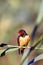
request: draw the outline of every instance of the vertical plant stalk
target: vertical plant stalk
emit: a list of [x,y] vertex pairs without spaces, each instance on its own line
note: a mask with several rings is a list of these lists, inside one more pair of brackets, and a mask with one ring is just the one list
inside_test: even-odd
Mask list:
[[21,64],[22,65],[23,65],[23,64],[32,51],[37,47],[38,44],[39,46],[39,42],[40,44],[43,40],[43,36],[41,36],[39,40],[35,43],[35,45],[31,47],[28,51],[28,53],[25,58],[22,59]]
[[31,35],[31,40],[34,41],[35,36],[38,28],[41,22],[42,22],[43,16],[43,0],[42,0],[39,11],[38,16],[36,20],[35,26]]
[[[33,43],[36,33],[36,32],[39,26],[42,21],[41,21],[43,18],[43,0],[41,2],[41,3],[38,16],[36,20],[36,24],[31,35],[31,39]],[[26,51],[26,55],[24,51],[24,54],[24,55],[23,54],[21,65],[23,65],[24,61],[26,60],[30,53],[30,49],[29,48],[28,53]],[[37,46],[36,44],[35,46]],[[25,55],[25,57],[23,56]],[[33,50],[34,50],[34,49],[33,48]],[[27,62],[28,62],[28,61],[27,60]]]

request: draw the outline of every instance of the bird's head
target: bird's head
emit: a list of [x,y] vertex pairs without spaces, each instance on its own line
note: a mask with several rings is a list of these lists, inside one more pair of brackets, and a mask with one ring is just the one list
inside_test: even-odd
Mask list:
[[18,34],[22,36],[25,35],[27,35],[26,31],[22,29],[20,30],[19,30]]

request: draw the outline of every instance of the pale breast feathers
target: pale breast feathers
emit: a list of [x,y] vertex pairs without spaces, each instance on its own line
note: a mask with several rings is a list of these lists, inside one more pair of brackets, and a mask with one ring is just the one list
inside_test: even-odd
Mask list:
[[19,38],[20,46],[27,45],[25,44],[29,43],[30,39],[29,35],[28,35],[24,37],[21,37]]

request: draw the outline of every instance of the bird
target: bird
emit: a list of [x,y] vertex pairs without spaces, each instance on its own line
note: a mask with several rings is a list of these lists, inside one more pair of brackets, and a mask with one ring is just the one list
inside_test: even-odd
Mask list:
[[[19,36],[18,34],[17,40],[18,46],[27,46],[30,41],[30,37],[28,33],[27,35],[27,33],[24,29],[20,29],[18,32]],[[20,48],[19,50],[18,48],[18,53],[23,55],[24,51],[25,48]]]

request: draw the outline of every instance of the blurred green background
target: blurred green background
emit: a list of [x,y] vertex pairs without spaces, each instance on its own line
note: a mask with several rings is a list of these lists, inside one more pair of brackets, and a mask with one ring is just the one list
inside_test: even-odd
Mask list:
[[[26,30],[29,35],[31,35],[32,32],[34,28],[36,21],[37,17],[38,17],[40,6],[42,0],[0,0],[0,43],[5,42],[3,43],[10,44],[17,45],[17,34],[18,30],[22,28]],[[0,59],[0,65],[20,65],[21,55],[19,56],[18,52],[14,52],[12,53],[7,55],[1,58]],[[38,27],[38,31],[36,33],[35,41],[34,42],[38,39],[39,39],[40,36],[43,35],[43,21],[42,23],[43,19],[42,18],[40,26]],[[43,61],[39,61],[41,62],[39,63],[38,61],[37,65],[43,65],[43,64],[40,64],[41,63],[43,63]],[[39,50],[37,53],[38,55]],[[43,14],[43,13],[42,12],[42,14]]]

